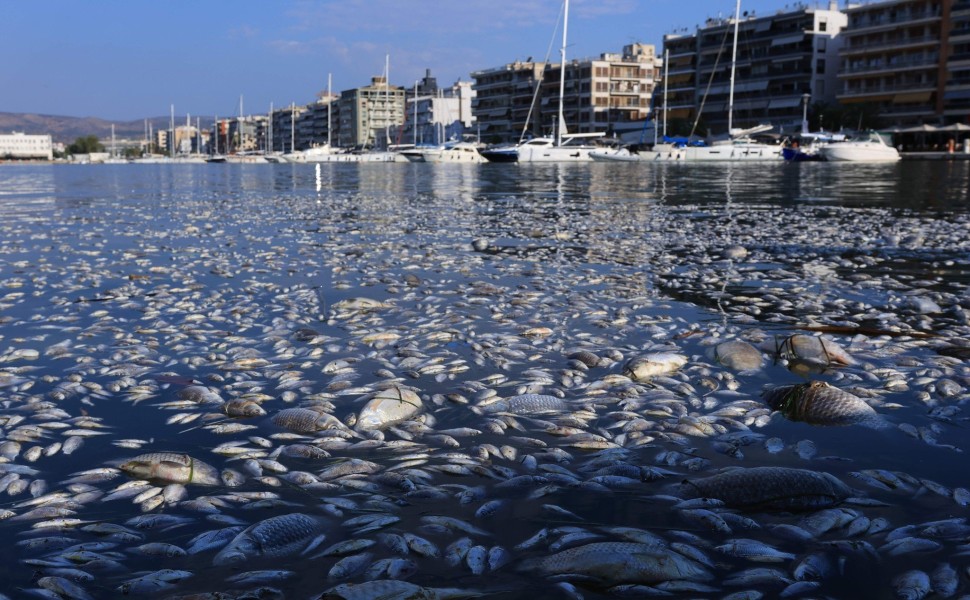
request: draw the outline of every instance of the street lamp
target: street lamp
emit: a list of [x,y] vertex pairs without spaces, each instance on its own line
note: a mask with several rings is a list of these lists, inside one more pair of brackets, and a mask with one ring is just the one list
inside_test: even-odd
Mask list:
[[803,107],[802,134],[807,134],[809,130],[807,115],[808,104],[811,98],[811,94],[806,93],[802,95]]

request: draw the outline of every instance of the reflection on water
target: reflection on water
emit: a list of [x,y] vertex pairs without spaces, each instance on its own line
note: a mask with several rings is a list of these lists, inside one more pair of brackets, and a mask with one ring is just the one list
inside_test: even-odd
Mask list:
[[[350,583],[386,576],[390,562],[415,585],[479,590],[493,597],[567,597],[557,581],[577,586],[590,599],[632,592],[615,584],[646,583],[673,597],[722,597],[745,588],[776,596],[796,580],[796,565],[808,553],[821,553],[841,570],[821,578],[814,592],[828,597],[893,596],[891,579],[905,568],[932,571],[943,561],[965,571],[967,480],[964,471],[970,272],[966,163],[900,163],[892,165],[748,164],[431,165],[423,164],[8,166],[0,167],[1,244],[0,465],[0,534],[17,541],[0,549],[4,592],[14,597],[43,597],[54,576],[71,577],[84,592],[66,596],[174,595],[263,588],[249,597],[315,597],[341,581],[330,545],[353,540],[368,570],[345,577]],[[863,499],[827,512],[734,511],[708,503],[676,508],[668,485],[728,467],[781,466],[830,473]],[[707,558],[712,579],[614,581],[561,571],[549,580],[519,569],[572,544],[627,541],[635,533]],[[319,516],[328,537],[315,550],[215,566],[216,546],[183,556],[198,534],[296,512]],[[772,413],[761,400],[764,387],[804,382],[822,380],[870,404],[890,428],[816,427]],[[114,470],[121,460],[151,452],[185,453],[218,469],[223,479],[215,486],[131,480]],[[373,432],[353,425],[368,393],[395,385],[415,388],[421,395],[422,416]],[[825,333],[855,359],[844,367],[818,357],[784,357],[771,350],[792,333]],[[567,415],[491,413],[488,402],[524,393],[551,394],[570,403]],[[773,582],[750,574],[764,563],[719,549],[735,538],[751,538],[797,557],[772,563]],[[640,382],[623,375],[627,359],[662,350],[687,357],[684,367]],[[728,370],[713,349],[723,340],[745,340],[764,349],[764,367],[749,372]],[[332,420],[321,430],[286,430],[273,417],[299,405]],[[928,542],[918,550],[887,548],[895,529]],[[230,419],[229,400],[254,403],[267,415]],[[139,576],[162,568],[170,581],[137,588]],[[473,560],[484,551],[510,562],[480,568]],[[370,531],[353,518],[388,518],[386,524]],[[955,518],[948,533],[927,524]],[[35,496],[51,504],[31,515]]]

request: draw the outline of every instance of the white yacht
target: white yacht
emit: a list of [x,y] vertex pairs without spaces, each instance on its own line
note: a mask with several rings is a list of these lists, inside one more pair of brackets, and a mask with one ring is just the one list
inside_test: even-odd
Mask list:
[[305,163],[328,162],[331,156],[335,153],[332,147],[328,144],[319,145],[303,150],[286,153],[280,156],[284,162],[293,163]]
[[838,162],[894,162],[899,161],[901,157],[897,149],[885,142],[881,135],[875,132],[871,132],[867,138],[851,139],[842,142],[823,145],[818,151],[824,160]]
[[437,163],[467,163],[474,164],[487,162],[486,158],[480,153],[477,145],[469,142],[456,142],[424,150],[422,156],[424,162]]

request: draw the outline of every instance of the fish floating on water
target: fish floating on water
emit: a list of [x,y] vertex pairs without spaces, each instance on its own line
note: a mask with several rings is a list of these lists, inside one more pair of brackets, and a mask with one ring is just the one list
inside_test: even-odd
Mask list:
[[873,408],[860,398],[821,381],[813,381],[808,383],[775,387],[764,391],[763,398],[772,409],[782,412],[789,419],[817,425],[843,425],[860,424],[875,428],[882,428],[891,426]]
[[729,507],[743,509],[780,510],[811,510],[838,505],[852,495],[851,489],[831,474],[801,469],[767,466],[763,467],[734,467],[717,474],[706,477],[687,480],[677,486],[680,495],[687,498],[711,498],[719,500]]
[[321,543],[326,536],[322,531],[322,519],[299,513],[291,513],[268,518],[248,527],[239,533],[221,550],[213,557],[213,565],[226,565],[261,558],[280,558],[294,554],[307,552]]
[[212,466],[189,455],[172,452],[156,452],[137,456],[122,463],[119,468],[131,476],[141,479],[154,480],[173,483],[187,484],[208,485],[212,486],[221,484],[218,471]]

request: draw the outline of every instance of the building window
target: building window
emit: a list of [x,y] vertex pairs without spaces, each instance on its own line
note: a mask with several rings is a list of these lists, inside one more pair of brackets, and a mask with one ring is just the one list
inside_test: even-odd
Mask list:
[[817,79],[815,85],[814,95],[817,97],[822,98],[825,96],[825,79]]
[[825,60],[823,59],[818,59],[816,62],[816,73],[819,74],[824,74],[825,72]]
[[827,31],[827,22],[824,20],[820,20],[819,25],[819,32],[823,32]]
[[827,46],[827,38],[819,37],[817,40],[817,53],[825,53]]

